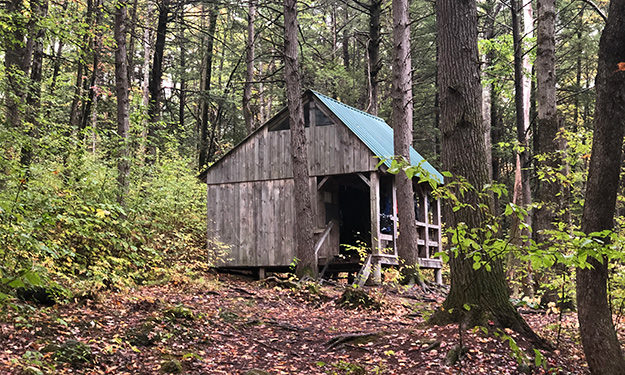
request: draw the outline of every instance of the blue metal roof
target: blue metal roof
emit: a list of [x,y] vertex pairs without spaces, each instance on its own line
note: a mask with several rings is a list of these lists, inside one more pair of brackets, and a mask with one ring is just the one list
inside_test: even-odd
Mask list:
[[[382,119],[344,104],[336,100],[312,90],[310,90],[316,97],[348,127],[375,155],[384,160],[386,165],[390,167],[392,159],[394,155],[394,146],[393,129]],[[441,184],[444,180],[443,176],[412,147],[410,149],[410,161],[413,166],[419,165],[434,176]]]

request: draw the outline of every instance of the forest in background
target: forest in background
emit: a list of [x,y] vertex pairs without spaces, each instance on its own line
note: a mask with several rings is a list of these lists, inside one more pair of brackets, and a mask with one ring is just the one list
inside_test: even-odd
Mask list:
[[[6,302],[22,287],[51,284],[59,295],[145,283],[178,270],[201,273],[225,250],[217,243],[205,244],[205,189],[197,175],[287,104],[283,59],[284,32],[282,4],[271,1],[229,2],[144,1],[112,2],[97,0],[77,1],[9,0],[0,11],[3,64],[0,68],[0,94],[4,105],[0,125],[0,260],[0,297]],[[536,78],[536,6],[535,2],[484,0],[477,2],[479,61],[481,72],[484,126],[488,131],[489,174],[510,192],[497,198],[496,212],[506,217],[504,228],[515,228],[516,206],[540,212],[541,203],[553,204],[557,225],[549,235],[536,232],[535,240],[551,241],[551,252],[512,254],[506,260],[506,274],[514,296],[534,305],[545,294],[561,305],[576,298],[570,271],[581,264],[575,248],[586,239],[579,235],[593,135],[599,38],[606,23],[608,1],[561,0],[556,3],[555,30],[558,148],[547,148],[541,139]],[[298,2],[301,85],[383,118],[392,124],[392,18],[390,1],[323,0]],[[410,1],[413,125],[414,148],[441,171],[441,139],[438,85],[436,4],[432,1]],[[621,315],[625,304],[625,282],[619,261],[610,264],[608,297],[613,314]],[[122,92],[127,93],[128,113],[126,124],[120,125],[118,106]],[[545,201],[544,180],[563,187]],[[616,223],[622,224],[623,197],[618,197]],[[533,214],[517,218],[531,227]],[[119,77],[122,62],[126,72]]]

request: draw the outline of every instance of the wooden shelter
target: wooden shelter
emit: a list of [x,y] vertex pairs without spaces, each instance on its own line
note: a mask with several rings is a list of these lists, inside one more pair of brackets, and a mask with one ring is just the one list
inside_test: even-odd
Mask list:
[[[309,90],[303,95],[308,153],[308,159],[315,228],[311,228],[316,236],[315,256],[322,274],[361,270],[361,275],[366,279],[373,265],[394,265],[398,263],[395,245],[398,231],[395,176],[386,172],[391,163],[389,159],[378,168],[379,161],[393,158],[393,130],[381,119],[350,107],[322,94]],[[294,209],[293,185],[288,110],[284,109],[208,168],[203,175],[207,184],[208,236],[229,246],[229,255],[220,265],[225,268],[257,269],[262,276],[266,270],[282,270],[292,265],[295,257],[294,230],[297,219]],[[419,238],[415,248],[419,255],[419,267],[435,269],[436,281],[440,283],[442,260],[431,256],[441,249],[441,228],[440,201],[432,200],[428,193],[429,185],[415,183],[415,205]],[[444,177],[411,148],[411,163],[420,165],[442,183]],[[362,267],[362,255],[366,260]]]

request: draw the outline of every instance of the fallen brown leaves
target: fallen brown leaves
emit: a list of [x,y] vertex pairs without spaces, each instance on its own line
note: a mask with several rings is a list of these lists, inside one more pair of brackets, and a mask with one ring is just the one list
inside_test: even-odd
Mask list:
[[[0,325],[0,374],[19,374],[28,366],[39,368],[45,373],[66,374],[158,374],[164,361],[179,360],[185,374],[242,374],[255,367],[271,374],[515,374],[521,371],[508,342],[494,336],[494,327],[485,327],[489,332],[470,330],[463,334],[463,341],[468,351],[454,366],[448,365],[446,354],[459,343],[457,326],[433,327],[424,324],[424,318],[438,306],[442,296],[420,294],[418,290],[401,291],[390,287],[373,289],[385,303],[381,310],[343,309],[336,302],[343,288],[326,286],[314,293],[309,288],[285,289],[231,276],[214,276],[210,282],[142,287],[122,293],[105,293],[99,300],[85,305],[71,304],[11,314]],[[578,340],[575,314],[565,314],[559,349],[551,353],[543,352],[547,366],[531,369],[536,373],[588,374]],[[73,368],[54,362],[52,354],[40,352],[47,344],[63,342],[73,338],[90,346],[96,361],[81,368]],[[557,314],[533,313],[523,315],[539,333],[554,342],[557,334]],[[137,331],[149,326],[147,346],[130,345],[129,333]],[[534,360],[534,351],[521,339],[516,339],[528,362]],[[346,340],[340,345],[327,345],[349,335],[366,340]]]

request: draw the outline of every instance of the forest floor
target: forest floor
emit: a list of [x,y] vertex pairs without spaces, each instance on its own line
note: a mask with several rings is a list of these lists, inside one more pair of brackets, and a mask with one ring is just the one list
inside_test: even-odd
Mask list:
[[[467,353],[452,364],[460,340],[458,325],[434,327],[425,324],[425,319],[444,299],[443,292],[423,293],[420,288],[380,287],[363,288],[383,304],[381,309],[346,308],[337,303],[345,286],[339,284],[320,287],[314,284],[291,288],[230,275],[209,275],[200,280],[166,283],[123,291],[99,293],[95,299],[47,307],[25,309],[5,315],[0,325],[0,374],[148,374],[171,373],[200,374],[455,374],[493,374],[544,373],[583,374],[588,373],[579,342],[575,313],[563,314],[558,349],[538,356],[540,366],[536,366],[536,355],[530,345],[510,331],[499,331],[490,324],[486,327],[463,331],[462,338]],[[559,326],[559,314],[547,311],[525,309],[523,315],[535,330],[555,344]]]

